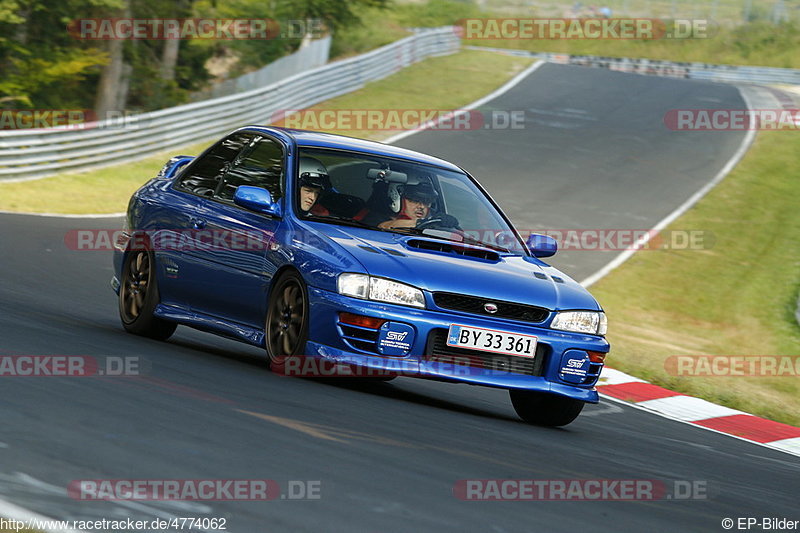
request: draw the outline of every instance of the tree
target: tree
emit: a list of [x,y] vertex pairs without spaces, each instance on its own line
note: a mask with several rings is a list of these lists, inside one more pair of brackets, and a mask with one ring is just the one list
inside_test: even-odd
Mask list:
[[120,0],[64,0],[54,3],[37,0],[0,0],[0,99],[2,107],[86,108],[86,93],[94,94],[92,86],[87,89],[86,84],[96,80],[97,67],[108,61],[108,56],[94,42],[76,39],[66,31],[69,21],[90,16],[96,11],[116,6]]
[[321,20],[332,32],[339,28],[358,24],[361,20],[358,13],[362,8],[372,7],[385,8],[390,0],[350,0],[346,1],[336,0],[276,0],[276,10],[280,17],[307,21],[314,20]]

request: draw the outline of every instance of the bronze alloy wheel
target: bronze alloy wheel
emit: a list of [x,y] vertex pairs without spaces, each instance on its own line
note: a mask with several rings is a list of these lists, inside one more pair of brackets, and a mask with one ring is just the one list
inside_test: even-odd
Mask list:
[[165,340],[170,337],[177,327],[175,323],[164,320],[155,316],[154,311],[160,300],[156,279],[155,264],[152,253],[148,251],[138,250],[128,252],[123,269],[119,292],[119,312],[121,321],[126,331],[160,340]]
[[141,252],[133,252],[128,267],[128,273],[120,287],[122,303],[121,308],[123,322],[132,323],[140,316],[144,306],[151,275],[150,261],[148,253],[140,251]]
[[282,360],[287,356],[301,355],[305,347],[308,325],[308,302],[304,283],[298,274],[291,272],[286,272],[276,283],[271,293],[266,321],[266,344],[270,361],[274,364]]

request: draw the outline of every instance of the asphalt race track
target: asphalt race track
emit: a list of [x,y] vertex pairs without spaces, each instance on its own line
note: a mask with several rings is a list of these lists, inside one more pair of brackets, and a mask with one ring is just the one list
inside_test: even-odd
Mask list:
[[[563,430],[528,426],[516,418],[505,391],[400,378],[390,383],[346,385],[279,377],[268,370],[261,350],[181,327],[169,342],[161,343],[125,334],[119,324],[115,297],[108,284],[112,274],[110,253],[67,250],[63,238],[68,229],[119,228],[120,219],[73,219],[1,215],[0,236],[4,254],[0,266],[0,355],[139,356],[145,363],[142,377],[0,378],[0,498],[50,517],[65,519],[187,517],[226,517],[231,532],[326,531],[466,531],[619,532],[721,531],[721,519],[747,516],[796,518],[799,462],[792,456],[608,402],[586,408],[578,420]],[[454,159],[476,174],[521,228],[649,228],[707,182],[741,144],[740,134],[672,133],[660,121],[666,108],[743,106],[737,91],[730,86],[636,76],[578,67],[546,66],[491,104],[495,109],[527,110],[523,130],[430,131],[405,138],[400,144]],[[320,498],[305,500],[182,502],[82,502],[66,496],[69,482],[84,479],[272,479],[286,492],[290,481],[320,481]],[[696,482],[707,490],[697,499],[666,498],[656,501],[491,502],[459,500],[452,492],[459,479],[561,479],[653,480],[668,487]],[[577,279],[593,273],[611,257],[607,253],[567,251],[560,263]]]
[[[649,230],[705,184],[724,166],[741,144],[744,132],[672,131],[664,125],[664,114],[673,109],[742,109],[746,107],[736,87],[703,82],[625,74],[608,70],[546,64],[509,92],[479,108],[485,116],[484,128],[466,133],[446,130],[427,130],[402,140],[397,144],[454,161],[475,175],[521,231],[550,230]],[[573,246],[554,256],[552,263],[579,281],[594,273],[620,252],[616,249],[593,250],[594,242],[588,239],[586,250]],[[503,126],[505,112],[524,113],[523,129],[495,129],[486,126],[495,123]]]

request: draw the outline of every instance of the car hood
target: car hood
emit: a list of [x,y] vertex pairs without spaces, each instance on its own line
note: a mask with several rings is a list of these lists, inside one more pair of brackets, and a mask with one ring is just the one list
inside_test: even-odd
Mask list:
[[[489,299],[515,302],[543,307],[551,310],[578,309],[600,310],[598,303],[582,286],[566,275],[535,258],[508,254],[497,254],[486,248],[469,246],[424,236],[412,236],[366,229],[322,223],[313,223],[314,229],[328,237],[352,255],[371,275],[393,279],[431,292],[439,291],[471,295]],[[475,257],[469,254],[481,255],[488,254],[490,258]]]

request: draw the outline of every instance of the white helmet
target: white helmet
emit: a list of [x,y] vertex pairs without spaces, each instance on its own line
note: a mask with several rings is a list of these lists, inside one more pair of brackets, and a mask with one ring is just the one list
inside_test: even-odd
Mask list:
[[318,160],[314,158],[302,155],[299,159],[299,172],[298,177],[300,186],[305,186],[327,190],[331,188],[330,179],[326,167]]

